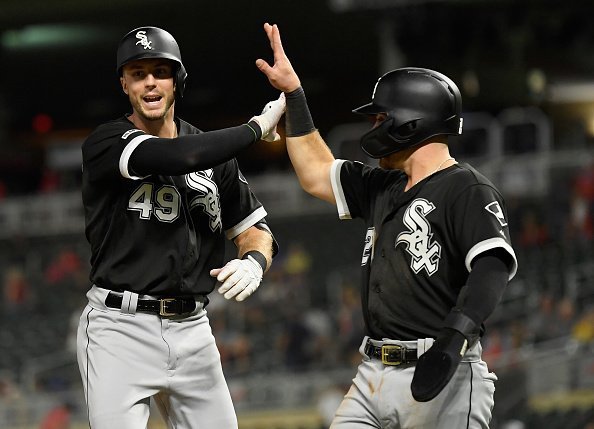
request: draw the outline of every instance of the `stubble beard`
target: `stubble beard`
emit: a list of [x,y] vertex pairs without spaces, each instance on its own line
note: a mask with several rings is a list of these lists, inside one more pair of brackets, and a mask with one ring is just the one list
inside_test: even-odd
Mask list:
[[165,106],[160,110],[148,110],[144,108],[142,104],[142,100],[139,101],[135,99],[130,101],[132,105],[134,110],[143,120],[150,121],[156,121],[163,120],[167,114],[170,110],[174,102],[174,98],[167,97]]

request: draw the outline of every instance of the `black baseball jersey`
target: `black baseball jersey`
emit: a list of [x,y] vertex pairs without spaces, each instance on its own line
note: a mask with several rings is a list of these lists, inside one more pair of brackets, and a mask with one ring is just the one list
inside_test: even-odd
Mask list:
[[474,259],[481,253],[494,248],[502,248],[511,256],[510,279],[515,275],[517,264],[515,254],[511,245],[504,201],[497,189],[482,175],[467,164],[457,164],[428,176],[404,193],[408,177],[402,171],[373,168],[357,162],[336,160],[332,166],[331,179],[340,219],[363,218],[367,228],[362,258],[362,302],[367,334],[374,338],[409,340],[436,336],[446,316],[455,305],[460,291],[465,284]]
[[[86,220],[85,232],[91,248],[91,282],[101,287],[114,290],[125,290],[158,296],[169,295],[208,294],[214,289],[216,279],[209,276],[209,271],[224,265],[225,238],[232,239],[253,225],[259,224],[265,226],[266,210],[253,194],[234,158],[213,168],[178,176],[152,175],[137,178],[127,165],[131,154],[143,141],[154,137],[138,129],[125,117],[101,125],[93,131],[82,145],[83,161],[82,195]],[[202,133],[198,129],[177,118],[178,136]]]

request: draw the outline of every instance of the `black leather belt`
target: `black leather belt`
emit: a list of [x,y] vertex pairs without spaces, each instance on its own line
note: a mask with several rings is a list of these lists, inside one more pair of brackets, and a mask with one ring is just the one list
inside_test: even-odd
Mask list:
[[[208,297],[200,295],[200,296],[175,297],[155,299],[138,299],[136,311],[152,313],[162,316],[175,316],[190,313],[196,309],[196,301],[202,302],[204,307],[208,304]],[[110,292],[104,302],[107,307],[120,309],[122,305],[123,296]]]
[[369,357],[381,360],[383,364],[394,366],[414,362],[418,360],[416,349],[409,349],[404,346],[395,344],[384,344],[380,346],[375,346],[368,338],[364,350],[365,354]]

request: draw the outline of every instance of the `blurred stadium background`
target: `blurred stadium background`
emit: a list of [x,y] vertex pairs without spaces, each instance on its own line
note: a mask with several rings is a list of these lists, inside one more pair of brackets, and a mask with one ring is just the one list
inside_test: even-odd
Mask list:
[[[482,169],[506,196],[519,269],[497,310],[488,321],[484,357],[499,377],[492,429],[593,429],[594,423],[594,132],[594,3],[590,0],[260,0],[246,1],[118,0],[0,0],[0,22],[0,226],[0,427],[11,429],[88,427],[73,345],[73,331],[88,288],[88,254],[80,196],[80,145],[93,126],[127,112],[127,102],[120,92],[115,73],[115,49],[122,34],[140,25],[156,25],[168,29],[178,40],[189,76],[185,97],[175,113],[206,131],[247,121],[275,94],[254,64],[255,59],[271,57],[261,25],[267,21],[280,24],[286,50],[301,76],[317,126],[337,157],[369,161],[358,148],[357,137],[368,127],[349,111],[369,99],[377,76],[390,69],[406,65],[433,68],[450,75],[462,88],[466,132],[450,145],[453,155]],[[357,269],[364,231],[357,221],[339,222],[332,206],[312,199],[299,189],[282,143],[261,143],[239,156],[241,168],[267,209],[281,251],[259,292],[243,304],[223,302],[214,293],[208,310],[243,429],[323,429],[355,373],[361,330]],[[150,428],[164,427],[155,412]]]

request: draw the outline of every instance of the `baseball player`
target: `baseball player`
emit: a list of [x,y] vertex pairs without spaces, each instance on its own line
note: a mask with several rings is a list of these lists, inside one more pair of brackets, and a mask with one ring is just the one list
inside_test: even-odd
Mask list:
[[[182,62],[179,46],[170,33],[157,27],[140,27],[123,36],[117,50],[117,69],[122,90],[129,98],[133,112],[97,127],[82,145],[83,171],[82,195],[86,219],[86,235],[91,247],[91,288],[87,294],[88,304],[81,315],[77,339],[77,354],[88,410],[89,425],[94,429],[146,429],[152,397],[170,428],[237,428],[237,420],[206,311],[208,296],[219,280],[219,291],[225,298],[243,301],[257,289],[276,252],[276,243],[266,222],[266,211],[250,189],[234,158],[237,152],[259,140],[277,138],[275,127],[284,110],[284,96],[270,103],[262,114],[239,126],[204,133],[174,115],[175,104],[182,97],[187,74]],[[239,256],[224,264],[225,239],[233,240]]]
[[369,156],[379,159],[379,168],[335,158],[315,128],[300,81],[283,50],[278,27],[265,24],[264,28],[272,46],[275,61],[272,66],[260,58],[255,63],[275,88],[285,92],[287,105],[286,118],[287,148],[302,187],[312,195],[336,205],[340,219],[361,218],[365,224],[366,232],[362,255],[362,303],[366,333],[360,348],[362,359],[352,385],[335,414],[331,428],[352,429],[366,427],[389,429],[411,428],[488,428],[494,403],[494,384],[496,377],[481,358],[480,338],[483,332],[483,323],[497,304],[508,282],[516,273],[517,261],[510,240],[505,206],[502,196],[489,180],[469,165],[456,162],[449,152],[447,136],[462,133],[461,94],[452,80],[433,70],[418,68],[402,68],[385,73],[376,83],[371,102],[353,111],[375,119],[375,126],[361,138],[361,147]]

